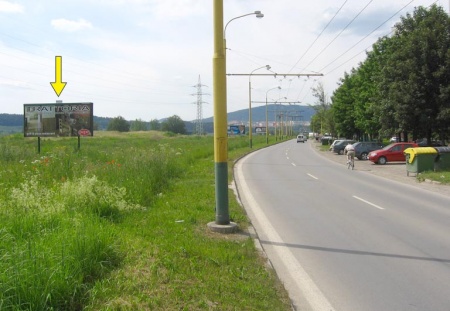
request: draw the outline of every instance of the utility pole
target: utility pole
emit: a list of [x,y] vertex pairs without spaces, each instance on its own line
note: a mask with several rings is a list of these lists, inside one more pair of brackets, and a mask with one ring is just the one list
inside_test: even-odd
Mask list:
[[198,81],[198,83],[193,86],[197,88],[197,92],[194,94],[190,94],[194,96],[196,95],[197,97],[197,102],[195,103],[197,106],[197,116],[195,124],[196,124],[195,130],[196,134],[196,135],[200,136],[204,134],[203,127],[203,117],[202,106],[203,102],[202,97],[204,95],[210,95],[208,94],[203,94],[202,91],[202,86],[207,86],[201,84],[201,79],[199,74]]

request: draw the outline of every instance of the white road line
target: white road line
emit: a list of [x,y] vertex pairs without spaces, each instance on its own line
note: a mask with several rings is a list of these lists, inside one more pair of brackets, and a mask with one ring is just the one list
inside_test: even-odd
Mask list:
[[381,210],[384,210],[384,208],[377,205],[368,201],[363,199],[356,196],[354,196],[352,197],[363,202],[377,208]]
[[295,167],[296,167],[296,164],[294,163],[290,163]]
[[320,178],[318,178],[311,174],[307,173],[307,175],[314,179],[318,180]]
[[300,305],[300,293],[308,302],[314,311],[327,311],[334,310],[330,303],[315,283],[310,277],[288,247],[284,246],[285,243],[272,225],[269,220],[260,207],[253,196],[249,186],[247,184],[240,164],[241,160],[237,165],[237,175],[240,182],[241,189],[240,193],[247,199],[248,206],[245,207],[251,211],[250,215],[254,217],[261,228],[264,228],[264,232],[268,241],[273,242],[273,249],[288,272],[289,273],[281,273],[280,277],[288,286],[288,290],[293,301]]

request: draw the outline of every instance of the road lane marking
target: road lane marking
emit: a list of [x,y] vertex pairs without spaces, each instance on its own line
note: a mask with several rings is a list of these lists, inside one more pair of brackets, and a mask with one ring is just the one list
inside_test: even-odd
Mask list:
[[298,293],[301,293],[313,310],[320,311],[325,311],[334,310],[331,304],[319,288],[304,269],[288,247],[286,247],[284,242],[267,217],[253,196],[252,192],[246,182],[241,165],[242,161],[239,161],[237,167],[237,176],[240,186],[238,189],[239,193],[245,197],[248,203],[246,207],[256,219],[256,223],[262,228],[268,241],[274,242],[272,247],[288,274],[281,271],[280,277],[288,286],[288,290],[293,301],[300,305],[303,299],[300,299]]
[[363,202],[377,208],[381,210],[384,210],[384,208],[377,205],[368,201],[363,199],[356,196],[354,196],[352,197]]
[[292,162],[291,164],[295,167],[296,167],[296,164]]
[[316,180],[320,179],[311,174],[307,173],[307,175]]

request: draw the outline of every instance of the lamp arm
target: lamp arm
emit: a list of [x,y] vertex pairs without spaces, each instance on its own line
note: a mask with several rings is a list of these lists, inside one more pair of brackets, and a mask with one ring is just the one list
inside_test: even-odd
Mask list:
[[227,22],[224,28],[224,40],[226,37],[226,29],[229,23],[234,20],[251,15],[257,15],[258,18],[259,16],[259,18],[264,16],[260,11],[256,11],[251,13],[250,13],[235,17],[236,18],[233,18]]

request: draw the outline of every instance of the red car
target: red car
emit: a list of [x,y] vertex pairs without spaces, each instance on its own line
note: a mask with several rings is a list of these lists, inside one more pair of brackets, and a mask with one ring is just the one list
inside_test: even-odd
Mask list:
[[405,142],[400,142],[398,143],[393,143],[381,149],[370,152],[368,156],[368,159],[376,164],[384,165],[388,162],[399,161],[406,161],[404,153],[404,149],[418,147],[417,143]]

